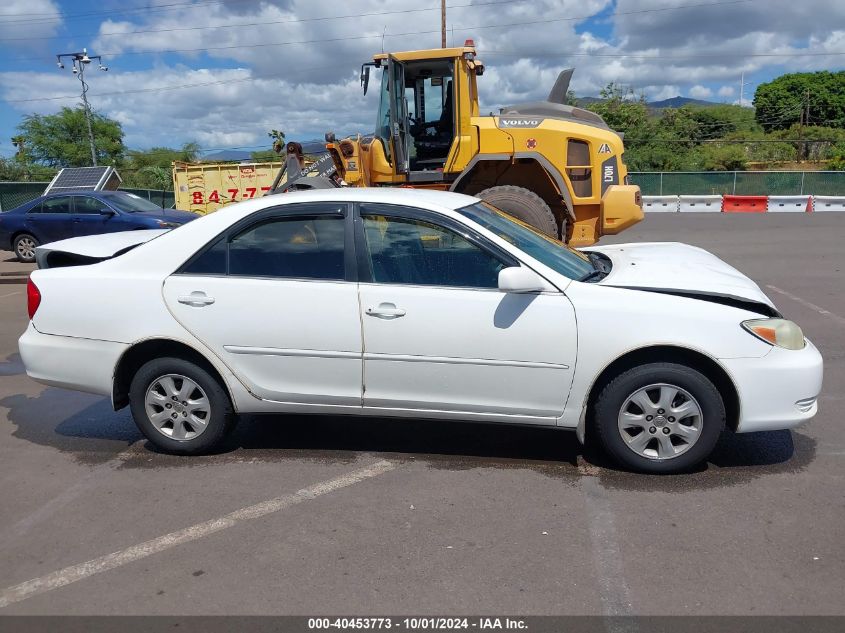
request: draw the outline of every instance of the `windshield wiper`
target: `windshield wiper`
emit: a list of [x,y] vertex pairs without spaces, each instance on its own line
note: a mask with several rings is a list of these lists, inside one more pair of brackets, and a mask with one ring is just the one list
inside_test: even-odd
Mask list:
[[608,273],[602,270],[596,269],[580,277],[577,281],[582,282],[588,282],[594,279],[598,279],[602,278],[608,274]]

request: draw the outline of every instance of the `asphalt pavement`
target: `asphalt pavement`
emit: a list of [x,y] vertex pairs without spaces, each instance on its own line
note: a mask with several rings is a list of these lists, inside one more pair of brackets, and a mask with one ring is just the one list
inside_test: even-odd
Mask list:
[[799,323],[825,356],[826,377],[817,418],[796,431],[723,436],[710,462],[697,473],[663,477],[623,473],[579,445],[573,433],[468,423],[303,416],[247,417],[219,455],[178,458],[157,453],[143,440],[126,410],[115,413],[103,398],[41,386],[27,378],[17,352],[17,339],[27,325],[24,285],[0,284],[0,614],[356,614],[811,615],[845,615],[845,274],[845,214],[685,215],[653,214],[631,230],[605,241],[682,241],[708,248],[756,280],[786,316]]

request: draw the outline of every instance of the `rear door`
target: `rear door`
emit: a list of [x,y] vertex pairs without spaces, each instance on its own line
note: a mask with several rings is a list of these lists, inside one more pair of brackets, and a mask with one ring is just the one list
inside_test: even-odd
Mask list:
[[58,196],[48,198],[42,201],[41,205],[30,210],[27,214],[26,223],[29,228],[42,244],[73,237],[72,208],[72,201],[70,196]]
[[351,216],[347,203],[311,203],[273,208],[233,227],[206,247],[164,283],[164,297],[169,308],[178,321],[216,353],[249,388],[251,392],[263,399],[283,402],[361,407],[362,371],[362,348],[355,265],[351,247]]

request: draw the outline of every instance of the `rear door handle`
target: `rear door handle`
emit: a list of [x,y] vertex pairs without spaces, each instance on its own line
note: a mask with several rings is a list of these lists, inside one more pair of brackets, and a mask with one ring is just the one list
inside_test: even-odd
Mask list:
[[195,291],[188,295],[178,296],[178,302],[187,305],[194,307],[201,307],[215,303],[215,298],[206,295],[203,291]]
[[398,308],[392,303],[384,302],[375,307],[371,307],[366,310],[367,315],[385,319],[392,319],[404,316],[406,313],[405,309]]

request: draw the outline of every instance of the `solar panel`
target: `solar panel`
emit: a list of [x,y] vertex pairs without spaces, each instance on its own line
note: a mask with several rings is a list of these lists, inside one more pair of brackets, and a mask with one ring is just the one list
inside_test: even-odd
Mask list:
[[94,167],[64,168],[57,174],[45,190],[45,194],[50,192],[74,190],[116,190],[122,181],[116,170],[111,166]]

